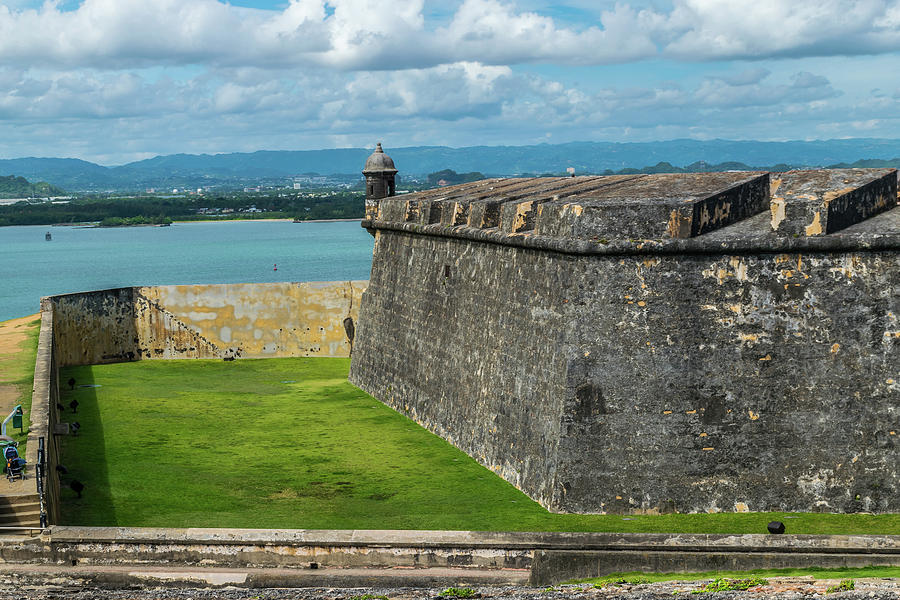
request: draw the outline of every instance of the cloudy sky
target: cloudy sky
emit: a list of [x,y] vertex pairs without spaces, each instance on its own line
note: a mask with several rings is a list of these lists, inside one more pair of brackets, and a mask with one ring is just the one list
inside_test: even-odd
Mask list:
[[786,140],[900,136],[900,0],[463,0],[73,0],[0,0],[0,158],[31,156],[72,156],[111,165],[161,154],[371,146],[378,139],[389,147],[416,145],[493,145],[577,141],[646,141],[677,138]]

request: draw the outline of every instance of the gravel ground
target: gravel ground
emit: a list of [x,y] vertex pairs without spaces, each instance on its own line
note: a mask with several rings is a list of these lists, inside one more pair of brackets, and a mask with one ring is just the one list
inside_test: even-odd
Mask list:
[[[0,600],[14,599],[123,600],[373,600],[377,597],[386,597],[391,600],[453,600],[452,596],[441,596],[442,589],[404,588],[352,588],[238,589],[208,589],[166,588],[127,590],[76,589],[63,585],[46,585],[27,589],[7,582],[0,591]],[[609,586],[599,590],[585,585],[567,585],[550,588],[504,587],[476,587],[472,598],[506,600],[671,600],[673,596],[704,597],[713,596],[717,599],[758,600],[762,598],[794,599],[803,598],[807,599],[826,596],[826,588],[837,583],[837,580],[814,580],[807,578],[769,579],[769,584],[748,590],[697,594],[697,590],[706,582],[670,582],[636,585]],[[852,591],[827,594],[828,599],[843,600],[853,599],[896,600],[900,597],[900,579],[860,579],[855,582],[856,588]]]

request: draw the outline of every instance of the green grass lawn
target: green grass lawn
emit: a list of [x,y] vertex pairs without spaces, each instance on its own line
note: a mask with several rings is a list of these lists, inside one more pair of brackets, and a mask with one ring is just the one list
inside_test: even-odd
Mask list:
[[900,515],[853,515],[765,513],[643,516],[552,514],[457,449],[347,383],[348,359],[299,358],[226,362],[196,360],[139,362],[63,369],[59,380],[77,379],[74,392],[63,386],[61,401],[66,407],[74,396],[80,404],[77,416],[67,411],[64,420],[78,420],[82,426],[79,437],[61,437],[61,462],[87,487],[80,501],[68,487],[62,490],[62,523],[77,525],[341,529],[434,529],[457,530],[764,533],[769,520],[784,519],[789,533],[851,533],[900,534]]
[[[7,352],[0,352],[0,384],[13,385],[18,389],[18,398],[17,403],[22,405],[24,414],[22,429],[13,428],[11,421],[7,427],[7,434],[18,442],[19,452],[24,457],[26,449],[26,441],[30,425],[30,411],[34,381],[34,370],[41,322],[39,318],[19,326],[22,339],[15,351]],[[8,327],[11,321],[0,322],[0,327]],[[5,411],[0,416],[0,421],[6,418],[9,412]]]

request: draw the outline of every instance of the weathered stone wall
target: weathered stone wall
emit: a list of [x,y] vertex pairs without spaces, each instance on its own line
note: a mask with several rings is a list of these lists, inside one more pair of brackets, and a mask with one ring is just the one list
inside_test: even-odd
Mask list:
[[350,336],[357,320],[361,294],[367,282],[351,282],[195,285],[123,288],[49,297],[56,318],[56,335],[60,365],[99,364],[143,359],[212,358],[232,356],[246,358],[305,356],[349,356],[351,348]]
[[782,568],[900,566],[900,536],[848,536],[740,534],[650,534],[630,533],[305,530],[203,529],[53,526],[48,535],[0,545],[5,576],[24,588],[23,582],[58,585],[61,580],[70,585],[125,588],[178,587],[201,583],[242,588],[333,587],[359,587],[377,580],[378,586],[395,585],[406,587],[445,587],[471,581],[489,585],[550,585],[569,580],[626,572],[699,572],[717,570],[752,570]]
[[571,324],[567,322],[568,307],[562,302],[573,273],[557,265],[551,256],[502,247],[417,236],[378,234],[376,255],[393,259],[374,261],[368,291],[364,298],[350,378],[359,387],[438,434],[541,501],[548,502],[553,494],[565,375]]
[[[488,182],[383,201],[380,220],[363,222],[377,235],[372,275],[363,303],[350,381],[458,446],[552,510],[563,512],[771,511],[900,512],[898,489],[900,372],[900,208],[891,208],[884,198],[896,198],[896,172],[799,172],[785,176],[781,191],[836,182],[848,188],[796,198],[833,211],[837,199],[856,194],[871,212],[846,204],[839,233],[783,234],[774,223],[780,211],[769,211],[754,192],[761,179],[734,177],[737,187],[708,196],[731,204],[728,213],[742,215],[714,229],[651,239],[619,236],[616,221],[590,217],[591,231],[570,235],[592,205],[598,215],[608,205],[595,197],[605,193],[613,206],[655,215],[655,200],[617,199],[612,187],[654,189],[651,181],[588,179]],[[573,223],[561,238],[541,233],[561,215]],[[504,225],[503,214],[521,211],[521,227]],[[676,207],[679,196],[664,186],[655,192]],[[499,219],[489,220],[479,211],[492,202]],[[589,189],[584,204],[563,198]],[[701,208],[711,203],[701,193],[690,201]]]
[[361,388],[441,435],[553,510],[571,512],[766,510],[900,511],[897,480],[898,370],[900,363],[900,254],[883,252],[690,256],[638,256],[576,257],[435,237],[379,233],[377,252],[404,260],[375,260],[350,377]]
[[327,282],[159,286],[139,288],[137,292],[151,304],[161,307],[222,352],[245,357],[326,356],[349,356],[351,345],[343,321],[347,318],[357,321],[361,293],[366,287],[366,281]]
[[856,252],[702,256],[606,258],[582,261],[580,274],[587,285],[571,292],[570,302],[580,305],[573,319],[578,323],[567,369],[569,403],[564,410],[557,493],[551,507],[573,512],[801,510],[898,512],[898,395],[900,253]]
[[[58,463],[58,449],[57,436],[53,434],[55,426],[59,421],[59,386],[53,313],[48,302],[41,301],[41,323],[35,363],[33,391],[29,416],[30,422],[26,453],[26,459],[32,476],[27,480],[37,498],[47,523],[57,523],[59,518],[59,477],[55,476]],[[45,448],[43,477],[38,477],[39,453],[40,442],[43,438]],[[41,521],[39,516],[37,520],[40,525]]]
[[112,363],[133,360],[138,358],[139,339],[134,316],[133,288],[119,288],[55,296],[47,299],[51,304],[54,317],[54,334],[59,366]]

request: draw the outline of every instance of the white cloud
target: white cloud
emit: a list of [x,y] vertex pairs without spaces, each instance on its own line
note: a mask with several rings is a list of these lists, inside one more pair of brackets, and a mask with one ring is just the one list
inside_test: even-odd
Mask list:
[[522,10],[511,0],[463,0],[448,22],[426,22],[424,0],[294,0],[282,11],[265,11],[235,7],[212,0],[85,0],[74,10],[65,10],[51,1],[37,9],[17,8],[9,3],[0,4],[0,64],[57,67],[127,68],[161,64],[195,64],[245,66],[323,66],[344,70],[386,70],[421,68],[464,61],[506,65],[528,62],[551,62],[577,64],[614,64],[661,56],[698,61],[728,58],[758,59],[776,56],[805,56],[893,52],[900,50],[900,0],[759,0],[751,4],[740,0],[675,0],[671,9],[641,8],[623,2],[600,12],[598,20],[573,26],[534,11]]
[[898,3],[893,0],[758,0],[750,4],[740,0],[679,0],[664,26],[678,34],[665,48],[666,54],[684,59],[760,58],[778,56],[820,56],[890,52],[900,49],[900,23],[896,18]]
[[[465,135],[471,144],[489,129],[519,140],[539,124],[541,131],[555,131],[554,140],[589,139],[610,127],[629,127],[634,131],[657,131],[662,127],[678,128],[683,136],[698,124],[717,130],[720,137],[746,137],[747,130],[789,114],[796,123],[821,115],[848,113],[838,102],[841,95],[824,76],[802,71],[778,78],[766,72],[739,72],[705,78],[693,87],[672,84],[627,88],[603,88],[592,94],[547,78],[516,73],[511,67],[465,62],[422,69],[341,74],[319,68],[288,78],[273,78],[267,69],[223,68],[183,81],[104,71],[31,73],[0,68],[0,136],[4,128],[55,124],[59,139],[94,139],[101,132],[105,143],[126,142],[143,152],[149,151],[137,143],[143,139],[161,154],[188,150],[178,145],[194,135],[212,151],[282,147],[301,147],[301,138],[362,139],[368,132],[401,131],[405,139],[441,143]],[[861,122],[900,109],[897,99],[869,96],[868,104],[842,118]],[[158,138],[160,127],[168,133]]]
[[[835,131],[849,136],[871,123],[900,137],[900,80],[891,65],[900,46],[900,0],[818,1],[652,0],[624,2],[572,0],[551,8],[548,0],[456,0],[444,5],[439,18],[424,0],[292,0],[283,10],[248,10],[212,0],[92,0],[66,5],[50,2],[33,9],[0,0],[0,152],[6,155],[65,154],[108,160],[113,156],[132,158],[154,153],[226,151],[356,144],[393,133],[395,144],[523,143],[577,139],[686,137],[808,137],[810,131]],[[885,53],[882,57],[790,59],[796,56],[854,55],[867,52]],[[566,6],[591,17],[579,23],[564,15]],[[619,72],[619,84],[604,81],[604,73]],[[703,63],[740,57],[739,64]],[[608,69],[601,65],[630,62],[634,65]],[[558,65],[575,65],[563,75]],[[28,150],[46,143],[47,151]]]
[[758,83],[772,73],[767,69],[759,68],[745,70],[737,74],[723,77],[720,79],[729,85],[734,86],[752,85]]

